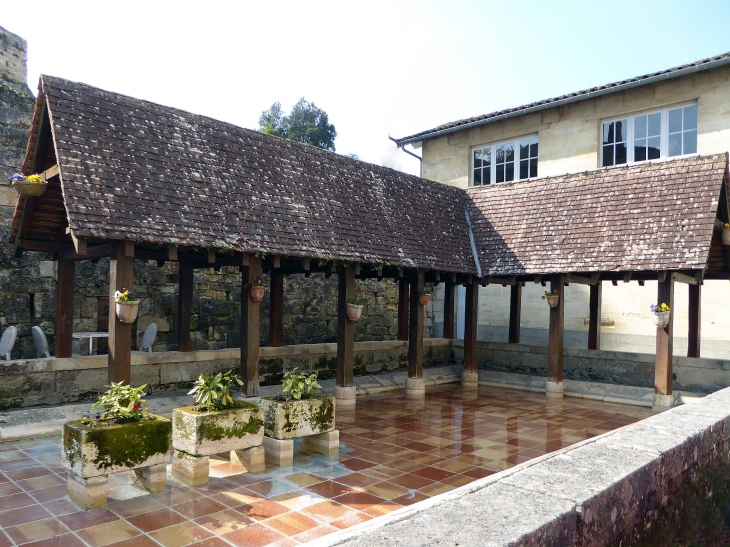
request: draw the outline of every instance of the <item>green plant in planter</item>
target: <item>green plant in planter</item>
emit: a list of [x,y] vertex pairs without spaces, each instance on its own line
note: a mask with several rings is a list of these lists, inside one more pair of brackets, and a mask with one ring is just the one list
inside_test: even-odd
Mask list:
[[345,303],[356,306],[360,306],[364,305],[364,301],[362,299],[356,298],[352,298],[354,299],[347,299]]
[[432,289],[427,287],[423,289],[422,288],[419,292],[419,295],[431,295],[433,291],[432,290]]
[[284,394],[284,400],[296,399],[294,400],[307,399],[316,395],[318,389],[321,389],[321,385],[317,381],[317,373],[298,372],[297,367],[286,373],[283,378],[282,387]]
[[210,410],[221,410],[240,407],[240,403],[234,399],[234,391],[237,385],[239,386],[243,385],[242,380],[235,374],[232,369],[223,373],[219,373],[215,375],[207,375],[201,374],[198,380],[194,384],[194,388],[187,394],[195,396],[195,410],[202,412],[206,412]]
[[91,408],[92,412],[99,408],[103,408],[102,412],[96,416],[95,420],[90,418],[85,419],[84,422],[93,426],[96,422],[106,425],[140,421],[146,419],[144,412],[149,410],[144,400],[146,384],[136,388],[122,385],[123,381],[118,383],[112,382],[107,391],[99,395],[97,402]]

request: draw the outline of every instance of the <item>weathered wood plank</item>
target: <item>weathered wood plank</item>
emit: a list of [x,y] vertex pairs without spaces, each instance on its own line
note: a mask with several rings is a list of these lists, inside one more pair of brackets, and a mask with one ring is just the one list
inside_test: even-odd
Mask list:
[[269,345],[272,347],[280,347],[282,343],[283,331],[284,288],[284,274],[277,272],[271,272],[269,324]]
[[476,349],[477,335],[478,313],[479,301],[478,303],[479,284],[474,280],[466,285],[464,335],[464,355],[463,372],[477,372],[477,358]]
[[72,357],[72,349],[74,289],[75,261],[58,260],[58,267],[57,292],[57,313],[55,347],[55,355],[59,358],[68,358]]
[[455,327],[455,293],[456,287],[454,282],[450,278],[445,282],[444,305],[444,317],[443,338],[450,339],[454,339]]
[[548,358],[548,381],[560,384],[563,380],[564,327],[564,300],[565,292],[563,276],[559,275],[552,275],[550,282],[551,291],[558,291],[559,295],[558,305],[554,308],[550,308],[549,325]]
[[337,362],[336,386],[346,387],[354,385],[353,381],[354,371],[354,341],[355,323],[347,319],[347,300],[355,297],[355,273],[352,267],[347,266],[338,268],[339,285],[338,298]]
[[183,352],[187,352],[191,351],[191,341],[190,337],[191,321],[191,308],[192,310],[194,272],[193,268],[181,262],[179,267],[178,320],[177,324],[178,330],[178,351]]
[[687,357],[700,358],[701,334],[701,285],[689,285],[688,320],[688,348]]
[[602,284],[599,280],[598,284],[590,286],[589,307],[589,322],[588,349],[596,350],[600,350],[601,319],[602,297]]
[[128,290],[133,291],[133,269],[134,259],[126,256],[124,242],[115,243],[116,255],[110,262],[109,318],[108,382],[118,382],[123,381],[129,386],[131,377],[132,324],[121,322],[117,316],[114,295],[116,291]]
[[671,309],[668,326],[664,327],[657,327],[656,344],[655,379],[655,394],[662,395],[671,395],[673,386],[673,372],[672,368],[673,348],[673,321],[675,313],[674,304],[674,283],[671,275],[665,275],[663,280],[659,281],[658,288],[657,304],[666,303]]
[[510,295],[510,311],[509,324],[508,343],[520,343],[521,302],[522,296],[522,284],[518,283],[518,284],[511,286]]
[[410,281],[409,295],[410,299],[409,338],[408,365],[408,378],[421,378],[423,375],[423,340],[424,308],[419,301],[419,292],[424,289],[425,279],[425,274],[424,270],[418,270],[413,272]]
[[409,295],[409,280],[404,278],[398,280],[398,325],[397,332],[398,340],[402,340],[404,341],[409,339]]
[[251,254],[249,261],[249,265],[241,267],[242,276],[241,303],[241,373],[244,384],[242,388],[243,395],[247,397],[259,396],[258,356],[259,352],[260,320],[260,303],[252,300],[249,295],[248,284],[261,274],[261,258]]

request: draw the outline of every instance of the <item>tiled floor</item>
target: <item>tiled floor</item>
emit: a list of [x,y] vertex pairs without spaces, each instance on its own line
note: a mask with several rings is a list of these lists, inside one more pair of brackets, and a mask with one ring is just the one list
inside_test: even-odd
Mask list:
[[357,410],[337,410],[337,425],[341,435],[341,456],[334,458],[304,454],[296,458],[294,468],[268,467],[263,474],[248,474],[222,460],[212,460],[210,484],[192,489],[169,480],[166,492],[150,496],[131,485],[130,473],[110,476],[110,497],[108,507],[88,512],[81,511],[66,497],[65,470],[61,467],[59,437],[0,444],[0,547],[23,545],[38,547],[63,546],[167,547],[270,546],[293,546],[382,515],[571,444],[639,420],[652,414],[648,409],[577,399],[550,400],[541,394],[480,386],[478,391],[464,391],[459,386],[449,385],[429,390],[425,400],[410,400],[401,392],[358,398]]

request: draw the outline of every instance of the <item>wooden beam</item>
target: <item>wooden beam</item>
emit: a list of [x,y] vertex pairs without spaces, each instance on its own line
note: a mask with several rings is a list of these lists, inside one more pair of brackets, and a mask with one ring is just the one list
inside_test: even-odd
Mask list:
[[478,323],[478,310],[479,304],[478,300],[479,292],[479,285],[476,283],[466,283],[464,343],[464,355],[463,372],[477,372],[477,354],[476,350]]
[[277,272],[271,272],[269,322],[269,346],[274,347],[280,347],[282,343],[283,331],[284,288],[284,274]]
[[115,257],[110,262],[109,309],[109,328],[108,379],[109,383],[124,381],[125,385],[130,385],[131,372],[132,324],[121,322],[117,316],[114,297],[115,291],[133,290],[133,269],[134,259],[126,256],[124,242],[116,242],[115,247]]
[[193,268],[186,264],[181,262],[179,266],[178,295],[178,316],[177,321],[178,343],[178,351],[183,352],[191,352],[191,341],[190,337],[191,325],[191,315],[194,286],[194,272]]
[[57,303],[55,347],[55,356],[58,358],[72,358],[74,286],[75,262],[63,260],[58,260],[58,266],[57,289]]
[[85,256],[87,252],[87,241],[84,239],[79,239],[74,235],[73,231],[69,227],[68,232],[72,240],[75,250],[78,255]]
[[168,245],[167,248],[167,259],[170,261],[178,261],[178,249],[176,245]]
[[347,266],[338,268],[338,284],[339,288],[338,295],[337,362],[336,385],[342,387],[353,386],[354,368],[354,341],[355,323],[347,319],[347,300],[355,297],[355,273],[352,267]]
[[241,267],[242,277],[241,302],[241,374],[244,384],[242,388],[243,395],[247,397],[254,397],[259,395],[258,357],[259,353],[260,319],[260,303],[252,300],[249,295],[248,284],[261,275],[261,258],[251,255],[249,259],[249,265]]
[[47,241],[39,241],[24,239],[20,239],[20,245],[24,250],[34,252],[32,251],[43,252],[57,252],[74,251],[73,245]]
[[31,197],[23,198],[23,206],[21,214],[20,224],[14,242],[14,257],[19,258],[22,251],[20,248],[20,242],[25,236],[31,223],[31,219],[35,198]]
[[535,284],[542,283],[542,275],[535,275],[533,281]]
[[116,253],[116,247],[112,244],[105,244],[92,247],[88,247],[86,253],[82,255],[75,252],[75,250],[66,251],[59,253],[58,260],[66,260],[73,261],[84,260],[92,258],[114,257]]
[[273,268],[280,268],[281,264],[281,260],[280,256],[276,255],[275,255],[273,256],[272,257],[272,262]]
[[410,303],[409,334],[408,369],[408,378],[423,378],[423,340],[424,308],[419,301],[420,290],[423,290],[425,282],[425,274],[424,270],[417,270],[411,275],[409,293]]
[[398,340],[402,340],[404,341],[409,339],[409,307],[410,303],[409,296],[409,290],[410,284],[407,279],[399,279],[398,284],[398,323],[397,334]]
[[[564,340],[564,311],[565,289],[563,276],[559,275],[551,275],[551,291],[557,291],[559,295],[557,307],[550,309],[548,352],[548,382],[555,384],[552,389],[558,389],[551,394],[557,395],[558,391],[562,396],[563,368]],[[550,387],[548,384],[548,395],[551,395]]]
[[311,265],[311,259],[307,257],[306,257],[302,259],[303,269],[306,271],[310,271]]
[[47,181],[52,178],[60,175],[60,170],[58,165],[54,165],[46,170],[39,174],[44,181]]
[[48,107],[43,97],[43,104],[38,106],[42,109],[41,110],[37,136],[32,151],[30,166],[30,174],[40,171],[41,164],[45,151],[47,139],[50,132],[50,124],[48,116]]
[[512,276],[508,278],[503,278],[491,276],[486,277],[486,284],[499,284],[503,286],[512,286],[516,285],[516,276]]
[[598,281],[598,285],[590,285],[589,308],[589,321],[588,344],[588,349],[595,350],[600,350],[601,319],[602,305],[602,283]]
[[629,283],[632,277],[632,272],[628,272],[623,274],[623,282],[625,283]]
[[676,272],[671,275],[675,282],[684,283],[690,285],[696,285],[699,283],[695,277]]
[[356,276],[360,276],[361,266],[359,262],[356,262],[354,265],[354,271]]
[[570,273],[567,278],[569,283],[588,285],[595,285],[598,283],[600,274],[593,274],[590,278],[576,275]]
[[454,281],[449,279],[445,282],[444,305],[444,317],[443,338],[450,339],[454,339],[455,331],[455,291],[456,287]]
[[689,295],[688,310],[688,346],[687,357],[700,358],[701,334],[701,285],[697,284],[688,286]]
[[208,248],[207,251],[207,260],[209,264],[215,264],[216,260],[216,250],[214,249]]
[[509,324],[508,343],[512,343],[516,344],[520,343],[520,332],[521,312],[522,284],[517,284],[511,287],[510,296],[510,311]]
[[125,242],[124,240],[125,250],[125,256],[127,257],[134,258],[135,254],[135,243],[134,241],[126,240]]
[[665,327],[657,327],[656,342],[655,383],[655,395],[664,396],[672,396],[673,373],[672,369],[673,349],[673,321],[675,312],[674,305],[674,282],[671,275],[664,275],[665,279],[658,282],[658,289],[657,304],[666,303],[670,308],[669,324]]

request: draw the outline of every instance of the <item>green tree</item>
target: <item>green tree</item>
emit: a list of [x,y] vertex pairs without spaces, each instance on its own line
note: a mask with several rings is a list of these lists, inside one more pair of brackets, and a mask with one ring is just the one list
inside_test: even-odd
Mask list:
[[288,116],[284,114],[279,102],[274,103],[269,109],[262,112],[259,120],[260,132],[312,145],[326,150],[335,151],[334,141],[337,135],[334,125],[329,123],[328,114],[302,97],[292,109]]

